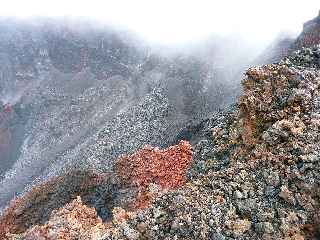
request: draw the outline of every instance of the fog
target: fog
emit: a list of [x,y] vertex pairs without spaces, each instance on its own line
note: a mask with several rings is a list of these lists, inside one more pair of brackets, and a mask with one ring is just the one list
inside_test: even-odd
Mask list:
[[55,16],[88,17],[103,22],[115,24],[129,28],[139,33],[149,40],[157,43],[166,44],[173,44],[185,42],[191,42],[204,37],[213,33],[217,33],[221,35],[239,34],[254,45],[265,45],[273,39],[279,32],[286,31],[292,32],[296,34],[301,31],[303,22],[311,18],[309,16],[316,16],[320,5],[319,0],[308,0],[307,3],[297,0],[284,0],[280,1],[276,0],[263,1],[247,0],[235,1],[229,0],[222,1],[208,0],[191,0],[187,1],[179,0],[164,0],[160,1],[140,0],[131,1],[129,0],[111,0],[107,1],[93,0],[89,1],[85,0],[58,0],[54,1],[44,0],[32,0],[26,1],[13,0],[2,2],[0,12],[0,16],[16,16],[20,17],[41,16]]

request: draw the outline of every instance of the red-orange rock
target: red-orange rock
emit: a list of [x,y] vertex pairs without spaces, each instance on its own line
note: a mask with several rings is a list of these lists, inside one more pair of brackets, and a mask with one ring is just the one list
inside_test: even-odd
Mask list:
[[136,186],[140,188],[140,193],[137,197],[136,207],[141,208],[145,207],[153,196],[148,189],[149,184],[156,184],[162,189],[170,190],[175,189],[185,184],[186,180],[186,173],[192,159],[192,146],[186,141],[181,141],[179,144],[162,150],[148,146],[129,156],[125,156],[119,159],[116,164],[116,172],[125,184],[132,186]]
[[162,150],[147,146],[132,155],[123,157],[118,160],[116,168],[118,174],[127,184],[145,187],[152,183],[154,183],[160,186],[164,189],[174,189],[183,185],[186,181],[186,171],[192,159],[192,154],[191,145],[185,141],[181,141],[178,145]]

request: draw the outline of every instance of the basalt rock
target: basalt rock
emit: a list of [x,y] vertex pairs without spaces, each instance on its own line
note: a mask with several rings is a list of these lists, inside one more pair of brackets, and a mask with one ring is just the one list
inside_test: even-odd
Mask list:
[[139,191],[139,195],[136,203],[135,204],[135,208],[141,208],[146,207],[155,195],[154,187],[160,188],[156,191],[177,189],[185,184],[187,179],[186,176],[187,171],[192,159],[192,154],[191,145],[185,141],[181,141],[178,145],[169,147],[168,149],[161,150],[156,148],[146,147],[132,155],[118,159],[116,163],[116,170],[117,174],[121,179],[124,184],[138,187]]

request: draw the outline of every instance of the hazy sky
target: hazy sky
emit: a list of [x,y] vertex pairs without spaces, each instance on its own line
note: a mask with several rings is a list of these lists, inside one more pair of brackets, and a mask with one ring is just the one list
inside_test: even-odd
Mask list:
[[274,37],[279,32],[283,30],[288,30],[296,33],[301,31],[302,23],[316,16],[320,8],[320,0],[215,0],[143,0],[32,0],[4,0],[1,2],[0,15],[5,16],[18,16],[22,17],[31,16],[83,16],[90,17],[110,23],[111,22],[122,25],[138,32],[150,40],[158,42],[176,42],[187,41],[199,38],[211,33],[229,34],[230,33],[240,33],[246,38],[253,41],[268,41]]

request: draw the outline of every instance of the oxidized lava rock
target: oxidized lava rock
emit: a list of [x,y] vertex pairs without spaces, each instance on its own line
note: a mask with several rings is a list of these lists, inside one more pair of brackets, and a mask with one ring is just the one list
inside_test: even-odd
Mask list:
[[152,183],[159,185],[162,189],[175,189],[185,184],[186,180],[186,171],[192,159],[192,149],[190,144],[185,141],[181,141],[178,145],[172,146],[167,149],[162,150],[148,146],[145,147],[132,155],[123,157],[118,160],[116,164],[116,169],[117,173],[125,183],[142,187],[146,187]]
[[[128,189],[138,188],[135,213],[129,212],[117,204],[113,209],[114,219],[103,227],[92,211],[85,208],[83,216],[88,217],[89,229],[83,236],[81,228],[84,223],[80,218],[80,228],[74,228],[75,218],[69,217],[68,204],[57,219],[58,227],[50,227],[53,217],[42,227],[36,227],[26,233],[33,232],[29,238],[36,238],[46,233],[46,228],[59,229],[60,219],[71,224],[70,229],[81,237],[96,239],[109,239],[284,239],[319,239],[320,187],[319,175],[320,171],[320,82],[319,47],[299,51],[279,63],[248,69],[247,76],[243,81],[244,93],[239,101],[238,109],[232,112],[216,114],[202,125],[199,143],[195,146],[197,159],[202,161],[202,169],[194,167],[191,180],[186,183],[186,173],[192,158],[191,144],[183,141],[178,145],[162,150],[156,148],[146,147],[134,154],[120,158],[115,165],[116,172],[122,183],[120,192],[124,192]],[[22,212],[17,207],[11,210],[16,216],[20,216]],[[73,237],[63,226],[62,234]],[[92,236],[95,231],[99,236]],[[22,209],[30,209],[27,205]],[[92,224],[96,224],[96,228],[92,228]],[[138,209],[142,206],[148,208]]]
[[136,186],[140,189],[140,193],[137,197],[137,202],[135,207],[143,207],[147,206],[149,201],[152,197],[154,191],[150,189],[155,185],[161,189],[170,190],[175,189],[184,185],[186,181],[186,173],[192,159],[192,146],[186,141],[180,141],[179,145],[172,146],[166,149],[162,150],[148,146],[147,146],[133,154],[129,156],[125,156],[119,159],[116,164],[116,171],[122,182],[130,186]]

